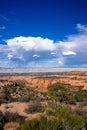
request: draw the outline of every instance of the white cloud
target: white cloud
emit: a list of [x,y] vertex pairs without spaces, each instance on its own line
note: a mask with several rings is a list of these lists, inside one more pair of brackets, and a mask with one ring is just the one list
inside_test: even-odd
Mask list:
[[35,54],[31,57],[40,57],[40,55]]
[[54,56],[58,55],[57,54],[57,52],[51,52],[50,54]]
[[17,66],[34,66],[34,64],[37,66],[53,66],[60,67],[67,66],[71,67],[76,66],[82,66],[87,65],[87,27],[83,25],[79,24],[77,24],[78,31],[80,31],[78,34],[72,35],[67,36],[67,39],[63,41],[59,41],[55,42],[52,40],[47,38],[37,37],[26,37],[22,36],[9,39],[4,41],[8,44],[6,45],[1,44],[0,47],[0,52],[3,54],[7,55],[9,62],[13,63],[13,65]]
[[20,48],[21,46],[24,50],[28,51],[28,50],[43,51],[51,51],[55,49],[55,44],[54,46],[53,40],[52,40],[45,38],[46,39],[39,37],[27,37],[19,36],[21,37],[16,37],[12,39],[6,40],[8,46],[13,49],[13,48],[16,49]]
[[13,55],[12,54],[8,54],[8,59],[12,59]]
[[53,55],[52,57],[50,53],[56,49],[56,47],[53,41],[53,40],[47,38],[37,37],[27,37],[19,36],[21,37],[16,37],[12,39],[5,40],[6,44],[7,42],[6,48],[5,46],[3,47],[3,44],[1,48],[2,48],[0,51],[2,52],[3,49],[3,53],[6,53],[8,58],[11,62],[14,62],[18,64],[18,65],[22,63],[23,64],[29,65],[29,63],[34,62],[38,62],[47,60],[52,59]]
[[77,29],[79,29],[79,31],[87,32],[87,27],[86,26],[81,24],[77,24]]
[[65,51],[64,50],[63,55],[76,55],[76,53],[72,51]]
[[58,65],[60,66],[64,66],[64,58],[60,57],[59,59],[58,57]]

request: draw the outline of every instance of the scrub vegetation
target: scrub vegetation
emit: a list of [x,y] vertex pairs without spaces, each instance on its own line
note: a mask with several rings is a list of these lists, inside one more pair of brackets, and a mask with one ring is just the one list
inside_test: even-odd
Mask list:
[[[15,112],[7,111],[3,113],[0,109],[0,130],[8,130],[12,129],[19,130],[86,130],[87,128],[87,90],[83,90],[83,87],[85,86],[77,86],[72,87],[70,84],[56,83],[48,87],[47,91],[43,92],[40,92],[32,88],[28,87],[25,86],[26,82],[21,80],[17,80],[17,81],[10,82],[2,86],[0,86],[0,105],[5,104],[7,104],[15,102],[24,102],[29,103],[28,107],[24,110],[25,113],[29,115],[33,114],[37,114],[37,116],[39,112],[40,115],[33,118],[28,118],[25,116],[20,115],[18,112]],[[7,82],[9,81],[4,81]]]

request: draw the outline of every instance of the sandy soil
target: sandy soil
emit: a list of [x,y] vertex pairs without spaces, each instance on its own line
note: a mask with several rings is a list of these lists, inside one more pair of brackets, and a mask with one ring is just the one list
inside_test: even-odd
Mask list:
[[83,86],[85,87],[83,88],[87,90],[87,76],[73,75],[48,75],[48,76],[47,78],[44,74],[44,76],[0,76],[0,79],[4,80],[13,81],[18,80],[22,80],[26,81],[26,85],[27,87],[31,87],[35,89],[36,88],[40,91],[46,91],[48,86],[49,86],[53,84],[58,82],[59,83],[71,84],[73,86],[71,87],[78,86]]
[[4,115],[5,112],[9,112],[16,113],[16,112],[20,115],[26,117],[26,119],[29,119],[36,118],[41,115],[41,113],[27,114],[25,111],[26,108],[28,107],[29,103],[28,103],[14,102],[13,103],[3,104],[1,104],[0,109],[3,113]]
[[18,113],[23,116],[27,116],[29,115],[25,113],[24,110],[28,107],[28,103],[24,103],[16,102],[12,102],[14,103],[2,104],[1,103],[0,110],[4,113],[8,111],[15,113],[17,112]]

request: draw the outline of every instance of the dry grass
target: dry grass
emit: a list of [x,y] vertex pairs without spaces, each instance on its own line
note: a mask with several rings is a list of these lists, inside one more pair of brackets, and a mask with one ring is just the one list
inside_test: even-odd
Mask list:
[[20,127],[19,123],[15,122],[8,122],[10,123],[6,123],[4,127],[4,130],[18,130]]

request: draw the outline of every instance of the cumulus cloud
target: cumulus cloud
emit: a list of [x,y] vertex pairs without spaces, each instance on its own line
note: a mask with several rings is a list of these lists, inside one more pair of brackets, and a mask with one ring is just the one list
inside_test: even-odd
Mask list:
[[23,64],[27,64],[33,61],[39,62],[39,61],[51,58],[52,56],[50,54],[51,51],[55,50],[55,46],[53,40],[47,39],[48,38],[34,37],[27,37],[19,36],[21,37],[16,37],[12,39],[6,40],[6,42],[9,50],[10,48],[11,52],[10,50],[8,54],[8,59],[10,59],[10,61],[18,63],[18,65],[22,62]]
[[6,40],[7,43],[9,47],[17,49],[21,47],[25,50],[28,51],[28,50],[43,51],[51,51],[55,49],[55,44],[54,46],[53,40],[52,40],[45,38],[46,39],[39,37],[27,37],[19,36],[21,37],[17,37],[12,39]]
[[7,58],[10,65],[11,62],[11,65],[21,67],[21,66],[23,67],[27,66],[28,67],[49,67],[77,67],[86,66],[87,64],[87,28],[85,25],[77,24],[78,34],[72,35],[67,36],[67,39],[63,41],[58,41],[54,42],[53,40],[47,38],[37,37],[26,37],[22,36],[9,39],[4,41],[8,44],[5,45],[1,44],[0,47],[0,53],[4,55],[7,55]]

